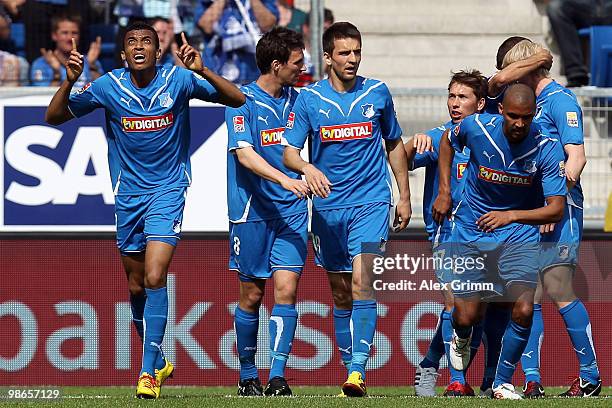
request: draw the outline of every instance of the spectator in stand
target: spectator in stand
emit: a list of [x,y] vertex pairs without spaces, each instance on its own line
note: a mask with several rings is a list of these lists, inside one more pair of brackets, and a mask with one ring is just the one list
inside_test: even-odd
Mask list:
[[[31,78],[32,85],[37,86],[58,86],[66,77],[65,61],[69,58],[72,48],[72,38],[78,44],[80,36],[80,17],[75,16],[64,15],[54,16],[51,22],[52,31],[51,37],[56,47],[52,50],[42,48],[39,52],[43,54],[32,63]],[[101,43],[101,39],[99,36],[90,46],[84,60],[84,68],[81,75],[74,85],[75,88],[79,88],[101,76],[102,72],[102,68],[98,60],[100,53]]]
[[160,43],[160,48],[162,52],[161,56],[158,61],[159,65],[176,65],[184,67],[182,63],[176,54],[178,50],[178,46],[175,40],[173,25],[172,21],[162,17],[156,17],[148,21],[148,24],[154,28],[158,35]]
[[[311,37],[309,21],[310,23],[310,16],[308,13],[302,28],[305,45],[304,53],[305,65],[305,71],[300,76],[296,85],[298,87],[302,87],[314,82],[314,67],[311,55]],[[330,9],[326,8],[324,10],[323,32],[336,21],[335,20],[333,13]],[[326,68],[326,64],[321,65]]]
[[579,29],[596,25],[612,25],[612,0],[551,0],[547,6],[547,12],[556,41],[559,47],[565,75],[568,81],[567,87],[577,87],[589,85],[589,71],[585,64],[578,33]]
[[259,74],[255,58],[255,46],[262,33],[269,31],[277,23],[279,15],[275,0],[200,0],[196,13],[196,19],[204,34],[205,50],[205,55],[204,59],[213,71],[218,72],[227,79],[235,83],[244,84],[249,83],[257,79]]
[[279,12],[279,16],[278,25],[292,30],[297,32],[302,33],[303,28],[302,28],[304,24],[307,24],[308,14],[301,10],[294,7],[294,0],[277,0],[277,5]]
[[[40,48],[46,48],[47,49],[52,47],[53,43],[46,33],[51,32],[53,17],[64,14],[71,14],[80,16],[79,24],[81,29],[85,30],[88,26],[91,9],[89,0],[29,0],[25,1],[17,0],[12,2],[17,4],[17,6],[25,26],[25,50],[27,60],[31,62],[40,56]],[[89,39],[87,31],[81,36],[85,45]]]
[[16,51],[15,43],[11,38],[11,21],[8,15],[0,13],[0,86],[15,86],[26,85],[28,82],[29,65],[25,59],[19,56],[15,55]]
[[[119,25],[119,32],[117,36],[116,49],[116,62],[118,67],[123,67],[124,63],[120,56],[120,52],[123,48],[122,40],[126,29],[129,25],[137,21],[147,21],[157,18],[162,18],[170,22],[172,29],[169,31],[175,34],[179,34],[184,30],[181,18],[179,16],[179,5],[182,10],[187,10],[189,5],[194,0],[117,0],[114,9],[114,13],[117,17]],[[189,35],[189,31],[185,34]]]

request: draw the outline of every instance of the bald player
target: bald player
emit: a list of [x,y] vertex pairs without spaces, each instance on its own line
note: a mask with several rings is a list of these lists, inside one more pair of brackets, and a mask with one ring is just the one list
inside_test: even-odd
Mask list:
[[[432,210],[433,219],[440,223],[449,215],[451,208],[450,181],[454,150],[461,151],[467,146],[471,152],[467,167],[463,199],[453,210],[455,225],[450,242],[457,243],[451,252],[466,265],[474,265],[457,274],[452,287],[455,298],[455,308],[451,319],[454,330],[449,360],[455,369],[463,370],[469,362],[472,327],[479,321],[481,302],[501,283],[512,306],[512,318],[504,333],[501,352],[493,385],[493,397],[497,399],[522,399],[510,382],[528,339],[532,320],[534,293],[537,281],[539,225],[559,221],[563,214],[566,190],[562,148],[557,141],[546,136],[537,124],[532,124],[536,106],[534,91],[522,84],[514,84],[507,89],[498,114],[477,114],[467,117],[459,124],[453,126],[441,142],[439,161],[439,191]],[[538,192],[544,190],[545,206],[538,200]]]

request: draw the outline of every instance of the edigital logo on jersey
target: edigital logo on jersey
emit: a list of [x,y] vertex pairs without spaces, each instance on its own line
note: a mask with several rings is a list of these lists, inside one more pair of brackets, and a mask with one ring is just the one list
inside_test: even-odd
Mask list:
[[173,122],[173,116],[172,111],[162,116],[140,117],[122,117],[121,119],[123,130],[128,133],[133,132],[143,132],[158,131],[172,126]]
[[532,183],[532,177],[503,172],[503,171],[493,169],[480,165],[479,170],[478,178],[492,183],[499,184],[513,185],[526,186],[530,186]]
[[330,142],[370,138],[372,135],[372,122],[363,122],[361,123],[355,123],[342,125],[326,126],[321,126],[320,131],[321,142]]
[[261,144],[263,146],[277,145],[281,143],[281,140],[284,132],[284,128],[276,128],[272,129],[263,130],[260,132]]

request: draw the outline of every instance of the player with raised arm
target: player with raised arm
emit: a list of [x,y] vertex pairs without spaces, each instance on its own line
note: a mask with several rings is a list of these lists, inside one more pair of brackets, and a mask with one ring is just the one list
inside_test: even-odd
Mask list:
[[[453,125],[458,123],[464,118],[477,112],[482,112],[487,94],[487,80],[478,70],[454,72],[448,87],[447,107],[451,120],[424,133],[416,134],[404,144],[410,169],[425,167],[425,178],[423,198],[423,217],[434,255],[446,256],[447,246],[450,239],[452,226],[449,220],[444,219],[442,224],[438,224],[432,219],[431,209],[438,190],[438,159],[440,143],[443,133]],[[448,351],[451,343],[453,330],[450,320],[453,307],[453,296],[450,288],[442,291],[444,298],[444,308],[440,315],[436,331],[425,357],[416,368],[414,387],[417,396],[435,396],[435,387],[438,376],[439,361]],[[463,193],[464,172],[469,158],[469,148],[454,154],[451,175],[451,188],[453,207],[461,200]],[[466,381],[465,371],[455,370],[449,362],[450,382],[443,395],[448,396],[473,396],[474,392]],[[479,348],[483,326],[478,325],[472,337],[472,359]],[[441,268],[435,271],[440,282],[450,284],[449,275]]]
[[[542,133],[540,127],[532,123],[535,112],[535,95],[528,86],[516,84],[507,88],[500,110],[501,115],[477,114],[467,117],[442,139],[439,160],[439,193],[434,203],[432,213],[434,220],[441,223],[451,209],[450,171],[454,154],[451,145],[460,152],[466,146],[471,151],[464,188],[464,197],[453,211],[455,223],[451,238],[454,244],[453,255],[465,261],[471,259],[476,266],[456,275],[459,285],[454,288],[455,306],[451,319],[454,330],[449,359],[455,369],[463,369],[469,364],[472,327],[478,322],[483,295],[492,289],[494,279],[502,282],[506,288],[506,295],[512,304],[512,318],[502,339],[502,347],[493,384],[493,397],[497,399],[521,399],[511,383],[511,378],[528,340],[533,312],[533,299],[538,275],[539,234],[538,225],[559,221],[562,217],[566,191],[562,149],[558,142]],[[540,202],[538,193],[543,190],[547,205]]]
[[[540,373],[540,347],[543,339],[544,329],[541,304],[543,292],[546,292],[553,301],[562,317],[580,365],[579,375],[568,390],[561,395],[566,397],[597,396],[601,391],[601,382],[591,330],[591,324],[587,309],[574,292],[573,281],[583,229],[583,194],[580,182],[580,176],[586,164],[584,145],[582,111],[573,92],[559,84],[551,78],[548,69],[544,68],[525,74],[519,80],[533,89],[536,94],[537,110],[534,121],[540,125],[550,137],[558,139],[563,147],[565,155],[565,171],[567,176],[568,192],[563,219],[559,223],[546,225],[541,227],[542,254],[541,277],[535,298],[534,321],[528,345],[521,361],[526,378],[524,392],[527,397],[539,397],[544,396]],[[514,46],[506,55],[502,64],[505,69],[548,51],[540,45],[529,41],[522,41]]]
[[189,99],[194,98],[217,102],[236,107],[244,103],[245,97],[235,86],[206,68],[199,53],[187,43],[185,36],[177,55],[187,68],[155,66],[160,53],[158,37],[154,29],[143,23],[135,23],[127,29],[123,41],[122,59],[127,63],[127,68],[115,69],[70,95],[71,87],[83,71],[83,56],[76,51],[76,43],[66,64],[67,77],[54,96],[46,112],[46,121],[53,125],[59,125],[73,118],[82,116],[98,108],[105,108],[110,171],[115,199],[117,244],[127,276],[134,324],[143,342],[142,365],[136,391],[137,398],[159,398],[162,384],[175,369],[164,356],[161,348],[168,315],[168,298],[166,283],[168,268],[180,235],[186,190],[192,181],[188,150],[190,142]]
[[[265,34],[256,45],[256,61],[261,74],[256,81],[241,88],[247,96],[247,101],[241,108],[227,108],[225,117],[228,129],[228,200],[230,224],[230,270],[236,271],[240,282],[240,299],[235,311],[234,322],[240,366],[240,378],[238,394],[242,396],[275,395],[292,395],[284,374],[296,328],[298,316],[295,306],[299,279],[306,259],[308,218],[307,203],[308,187],[298,174],[283,166],[283,149],[281,142],[284,126],[298,94],[292,87],[304,69],[303,42],[301,34],[279,26]],[[271,365],[268,384],[264,392],[261,385],[255,363],[259,322],[259,310],[265,291],[266,281],[273,277],[275,302],[269,321]]]
[[[313,196],[312,230],[316,262],[326,270],[333,294],[336,340],[349,375],[342,387],[344,395],[359,397],[366,395],[365,369],[374,339],[377,315],[376,302],[372,285],[374,258],[383,255],[388,235],[392,195],[391,182],[383,145],[384,140],[390,164],[399,188],[400,197],[396,207],[394,224],[397,231],[403,229],[408,225],[411,214],[407,161],[401,138],[401,129],[395,115],[391,94],[383,82],[357,75],[361,57],[361,34],[355,26],[347,22],[340,22],[330,26],[323,34],[324,61],[329,68],[329,78],[315,83],[301,91],[289,116],[283,140],[285,145],[284,164],[305,177]],[[304,161],[299,154],[309,135],[312,142],[312,163]]]

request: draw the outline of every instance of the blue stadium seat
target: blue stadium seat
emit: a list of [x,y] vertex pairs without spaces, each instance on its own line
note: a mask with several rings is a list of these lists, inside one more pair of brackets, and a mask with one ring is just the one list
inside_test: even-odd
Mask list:
[[20,57],[25,57],[25,27],[23,23],[11,23],[11,37],[15,43],[17,51],[17,55],[22,56]]
[[97,24],[90,25],[89,31],[91,40],[94,41],[97,36],[100,36],[102,41],[101,52],[99,60],[105,72],[109,71],[116,68],[115,55],[116,37],[118,34],[118,29],[117,25]]
[[601,87],[612,87],[612,26],[593,26],[578,31],[581,36],[589,36],[590,42],[590,85]]

